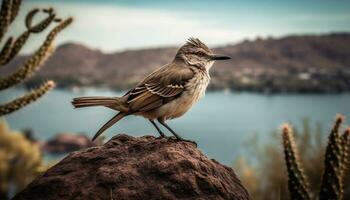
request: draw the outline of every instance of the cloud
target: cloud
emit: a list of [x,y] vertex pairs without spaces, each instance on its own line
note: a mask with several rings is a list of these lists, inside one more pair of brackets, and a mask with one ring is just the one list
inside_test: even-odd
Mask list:
[[[34,1],[30,2],[25,2],[20,14],[10,33],[18,36],[24,29],[24,19],[25,15],[32,7],[46,7],[53,6],[57,11],[60,16],[72,16],[76,19],[72,25],[58,36],[57,43],[59,44],[72,41],[84,44],[94,48],[98,48],[106,52],[110,52],[133,48],[141,48],[170,45],[180,45],[190,36],[198,37],[210,45],[215,45],[236,42],[248,38],[252,39],[258,36],[280,36],[284,34],[309,31],[310,27],[303,24],[307,23],[311,24],[320,19],[311,15],[287,15],[282,19],[278,19],[265,14],[240,11],[238,12],[227,12],[231,9],[227,9],[222,13],[209,11],[204,13],[188,10],[184,11],[178,10],[165,10],[160,8],[154,9],[153,8],[120,6],[119,4],[93,4],[78,2],[74,3],[54,1],[47,3]],[[43,39],[43,35],[39,36],[35,36],[25,47],[24,52],[28,53],[37,47]],[[329,30],[324,24],[317,23],[317,27],[312,27],[316,30],[325,31]],[[339,17],[335,16],[331,22],[334,24]],[[333,25],[332,28],[336,29],[338,25]],[[343,19],[349,16],[339,16]]]

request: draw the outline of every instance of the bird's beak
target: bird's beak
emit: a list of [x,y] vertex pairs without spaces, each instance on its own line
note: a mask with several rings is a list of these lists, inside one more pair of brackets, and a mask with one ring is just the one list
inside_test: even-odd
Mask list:
[[212,55],[211,58],[213,60],[226,60],[231,59],[231,57],[223,55]]

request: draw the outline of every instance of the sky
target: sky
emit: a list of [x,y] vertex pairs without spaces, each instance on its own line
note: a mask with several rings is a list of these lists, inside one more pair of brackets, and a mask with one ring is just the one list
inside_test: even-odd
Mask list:
[[[55,8],[59,16],[64,17],[73,16],[75,20],[71,27],[70,27],[57,37],[57,45],[69,42],[79,43],[95,49],[99,49],[107,53],[131,49],[165,46],[175,46],[180,45],[191,36],[199,38],[210,46],[218,46],[237,43],[246,39],[252,40],[258,37],[281,37],[294,34],[318,34],[334,32],[350,32],[350,0],[296,0],[292,1],[278,0],[191,0],[178,0],[174,1],[156,0],[38,0],[24,0],[20,13],[8,34],[18,36],[24,29],[24,17],[29,10],[35,7],[41,8],[51,6]],[[40,34],[35,36],[23,49],[22,53],[28,53],[37,48],[44,36]]]

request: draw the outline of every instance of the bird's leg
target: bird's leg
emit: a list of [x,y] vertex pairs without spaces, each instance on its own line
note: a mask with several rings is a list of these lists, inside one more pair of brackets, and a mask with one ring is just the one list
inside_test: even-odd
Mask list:
[[156,124],[153,120],[149,119],[149,120],[154,126],[157,130],[160,135],[161,138],[165,138],[166,136],[165,135]]
[[176,132],[172,130],[165,122],[165,120],[159,119],[158,120],[160,124],[161,124],[169,130],[176,138],[176,139],[181,140],[185,140],[183,138],[176,133],[174,133]]
[[159,123],[161,124],[166,128],[175,136],[177,140],[183,141],[190,142],[196,145],[197,147],[197,143],[193,141],[184,139],[176,133],[166,124],[164,119],[158,119]]

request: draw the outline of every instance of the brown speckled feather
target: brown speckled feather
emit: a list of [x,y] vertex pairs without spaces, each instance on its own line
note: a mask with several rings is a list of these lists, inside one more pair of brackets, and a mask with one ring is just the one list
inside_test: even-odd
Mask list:
[[148,111],[159,107],[179,96],[186,89],[185,86],[188,81],[194,76],[194,73],[191,68],[190,68],[185,65],[176,64],[172,63],[165,66],[157,70],[151,74],[138,84],[135,88],[131,90],[126,94],[127,98],[127,102],[131,111],[133,112]]

